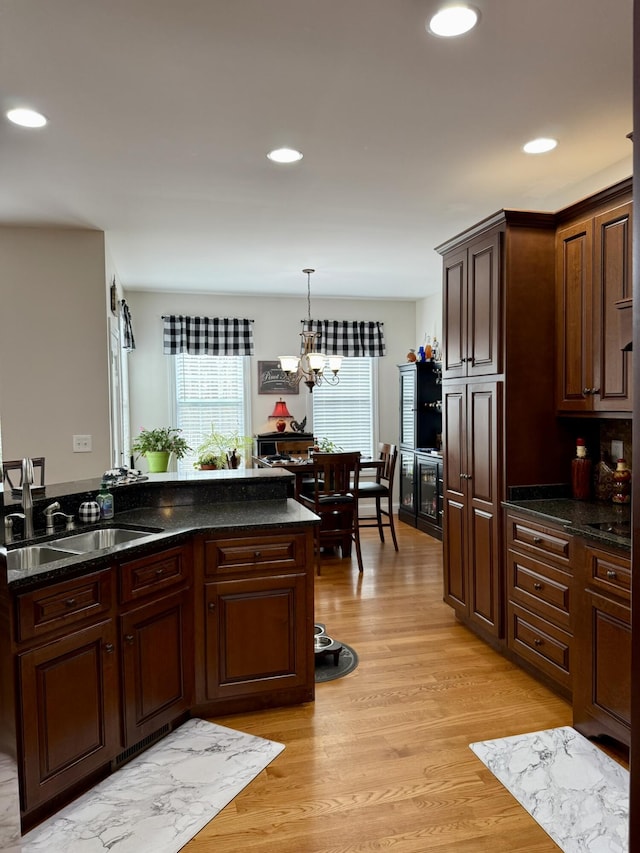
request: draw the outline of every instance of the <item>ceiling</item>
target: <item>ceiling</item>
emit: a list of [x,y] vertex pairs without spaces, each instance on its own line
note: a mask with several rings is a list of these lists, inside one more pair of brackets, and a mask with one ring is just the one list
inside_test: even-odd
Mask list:
[[[80,226],[104,230],[121,284],[126,289],[224,293],[306,295],[305,267],[315,268],[313,296],[420,298],[440,288],[440,259],[433,247],[502,207],[556,210],[631,173],[632,87],[632,0],[474,0],[482,16],[475,30],[455,40],[428,35],[424,23],[440,0],[15,0],[0,0],[0,109],[26,104],[44,113],[50,122],[43,130],[27,130],[0,119],[0,224]],[[284,144],[303,151],[304,160],[289,167],[271,163],[265,153]],[[560,145],[548,155],[525,155],[520,147],[534,136],[556,136]]]

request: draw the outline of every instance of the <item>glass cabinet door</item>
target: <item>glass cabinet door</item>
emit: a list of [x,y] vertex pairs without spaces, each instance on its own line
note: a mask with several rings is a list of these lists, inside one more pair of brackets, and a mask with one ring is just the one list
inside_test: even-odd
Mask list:
[[416,371],[414,366],[408,369],[402,369],[400,373],[400,404],[401,408],[400,417],[400,445],[415,448],[416,434]]
[[417,463],[418,467],[417,475],[418,477],[418,513],[430,519],[435,523],[439,523],[439,515],[438,462],[433,460],[424,460],[419,458]]
[[400,465],[400,476],[399,480],[400,488],[400,505],[406,511],[410,512],[415,510],[414,495],[414,453],[409,453],[401,452],[399,457]]

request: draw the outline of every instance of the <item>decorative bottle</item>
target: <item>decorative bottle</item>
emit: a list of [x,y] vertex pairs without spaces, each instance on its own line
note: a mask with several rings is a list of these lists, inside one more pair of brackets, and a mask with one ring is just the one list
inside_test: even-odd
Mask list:
[[97,495],[96,500],[100,507],[100,518],[104,520],[113,519],[114,515],[114,502],[113,495],[108,490],[106,482],[102,481],[100,490]]
[[613,473],[613,481],[612,502],[616,504],[626,504],[630,503],[631,497],[631,472],[627,466],[625,459],[621,458],[617,460],[616,470]]
[[591,493],[591,485],[592,463],[586,454],[586,447],[584,439],[578,438],[576,441],[576,457],[572,460],[571,481],[573,498],[577,500],[589,500]]
[[424,348],[425,360],[430,361],[432,358],[432,350],[431,337],[427,335]]

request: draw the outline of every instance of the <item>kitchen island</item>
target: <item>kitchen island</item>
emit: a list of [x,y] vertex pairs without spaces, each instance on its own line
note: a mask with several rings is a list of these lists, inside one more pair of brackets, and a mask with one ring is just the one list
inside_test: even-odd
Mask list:
[[[138,539],[89,552],[68,554],[32,569],[9,569],[1,603],[10,620],[9,677],[14,678],[23,831],[30,827],[192,715],[205,717],[314,700],[313,609],[313,530],[317,517],[286,496],[292,475],[282,471],[225,471],[197,477],[160,475],[140,483],[113,488],[116,510],[114,520],[86,529],[115,528],[142,534]],[[96,484],[84,482],[54,489],[35,505],[35,516],[54,498],[70,513]],[[38,537],[30,542],[63,548],[78,530]]]

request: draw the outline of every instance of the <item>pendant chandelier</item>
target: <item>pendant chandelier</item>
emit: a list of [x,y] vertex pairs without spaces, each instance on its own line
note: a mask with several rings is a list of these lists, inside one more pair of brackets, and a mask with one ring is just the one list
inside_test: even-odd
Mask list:
[[307,268],[301,271],[307,275],[307,320],[300,335],[302,339],[302,356],[279,356],[281,368],[288,376],[291,383],[299,384],[302,380],[311,393],[315,385],[319,385],[324,382],[330,385],[337,385],[339,381],[338,372],[341,368],[342,356],[327,356],[317,349],[320,333],[311,331],[310,276],[316,270]]

